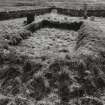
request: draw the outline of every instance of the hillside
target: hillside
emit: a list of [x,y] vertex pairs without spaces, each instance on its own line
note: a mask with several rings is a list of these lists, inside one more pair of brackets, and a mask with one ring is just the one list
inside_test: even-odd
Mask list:
[[105,0],[0,0],[0,6],[13,6],[18,4],[23,5],[21,4],[29,5],[36,4],[37,5],[42,4],[46,2],[61,2],[70,3],[74,3],[83,4],[84,2],[89,3],[96,3],[94,4],[99,3],[105,3]]

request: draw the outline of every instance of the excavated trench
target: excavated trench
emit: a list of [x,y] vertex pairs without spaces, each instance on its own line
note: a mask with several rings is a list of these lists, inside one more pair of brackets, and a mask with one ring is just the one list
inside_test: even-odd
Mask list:
[[7,102],[14,102],[17,104],[9,104],[12,105],[19,105],[20,102],[23,105],[60,105],[58,104],[67,105],[103,105],[103,101],[101,98],[105,85],[104,66],[105,62],[105,58],[104,54],[105,50],[105,45],[104,41],[105,37],[103,32],[96,25],[92,23],[80,21],[70,22],[64,22],[49,20],[42,20],[38,22],[34,22],[29,25],[25,26],[24,31],[18,33],[10,37],[6,36],[3,38],[6,38],[9,46],[3,48],[6,50],[1,51],[1,57],[0,66],[1,64],[0,79],[1,82],[0,87],[0,92],[7,97],[3,98],[0,102],[2,103],[4,98],[5,99],[3,104]]

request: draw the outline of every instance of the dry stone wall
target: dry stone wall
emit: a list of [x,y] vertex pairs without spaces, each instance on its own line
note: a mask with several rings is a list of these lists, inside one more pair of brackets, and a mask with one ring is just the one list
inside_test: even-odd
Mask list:
[[[0,12],[0,20],[3,20],[16,18],[27,17],[27,15],[32,15],[30,14],[35,15],[41,15],[46,13],[50,13],[52,9],[57,9],[58,12],[57,13],[66,15],[80,17],[84,16],[84,10],[80,9],[80,10],[73,9],[69,9],[58,7],[50,7],[46,8],[35,9],[29,10],[20,10],[6,11]],[[105,10],[88,10],[87,13],[88,16],[105,17]]]

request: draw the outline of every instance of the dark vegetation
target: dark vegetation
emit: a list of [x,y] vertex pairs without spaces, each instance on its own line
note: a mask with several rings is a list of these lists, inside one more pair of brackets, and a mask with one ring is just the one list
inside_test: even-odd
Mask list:
[[79,30],[79,29],[83,22],[82,21],[78,22],[74,22],[68,23],[70,22],[66,23],[68,22],[63,22],[57,21],[56,19],[54,20],[43,20],[37,23],[34,23],[34,22],[30,24],[25,27],[26,29],[33,32],[40,29],[41,28],[47,28],[45,27],[50,28],[56,28],[68,30],[72,30],[76,31]]
[[[58,95],[60,102],[55,103],[51,102],[55,105],[61,104],[64,105],[104,105],[104,101],[100,98],[105,95],[104,91],[105,87],[105,75],[104,71],[105,65],[105,46],[104,39],[105,41],[104,33],[94,24],[86,22],[74,23],[63,23],[45,20],[39,23],[32,23],[31,25],[27,25],[25,30],[19,31],[10,35],[7,35],[1,36],[0,41],[0,91],[2,94],[7,96],[12,95],[13,99],[10,100],[15,101],[15,103],[9,105],[19,105],[21,102],[21,105],[37,105],[40,100],[42,100],[47,97],[48,98],[51,93]],[[74,54],[66,56],[64,59],[55,57],[49,62],[47,61],[47,57],[45,56],[38,58],[32,58],[27,55],[22,55],[17,53],[12,46],[20,43],[20,41],[31,36],[32,32],[31,31],[35,31],[35,30],[40,28],[47,27],[52,28],[50,27],[60,28],[69,29],[71,29],[72,24],[75,31],[78,31],[79,35],[78,36]],[[21,98],[16,98],[16,96],[21,96]],[[30,28],[29,31],[28,32],[27,27]],[[34,26],[34,30],[31,30],[30,29],[33,29]],[[50,105],[52,104],[46,103]],[[58,100],[57,97],[56,100]]]

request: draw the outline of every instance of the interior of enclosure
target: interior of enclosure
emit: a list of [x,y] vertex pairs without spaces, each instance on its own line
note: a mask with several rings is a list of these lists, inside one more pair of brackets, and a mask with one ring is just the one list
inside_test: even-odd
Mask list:
[[38,22],[34,22],[28,25],[24,26],[22,30],[16,30],[18,31],[7,34],[1,35],[0,42],[0,82],[1,80],[0,87],[0,93],[5,97],[6,101],[0,100],[3,104],[7,102],[11,102],[15,101],[16,105],[18,102],[22,103],[26,105],[39,105],[44,103],[50,105],[55,104],[53,105],[60,104],[67,105],[71,104],[80,105],[85,105],[85,103],[95,105],[104,105],[101,97],[104,93],[105,81],[104,67],[105,63],[105,44],[104,42],[105,38],[104,33],[96,24],[88,22],[79,21],[69,22],[54,20],[45,19]]

